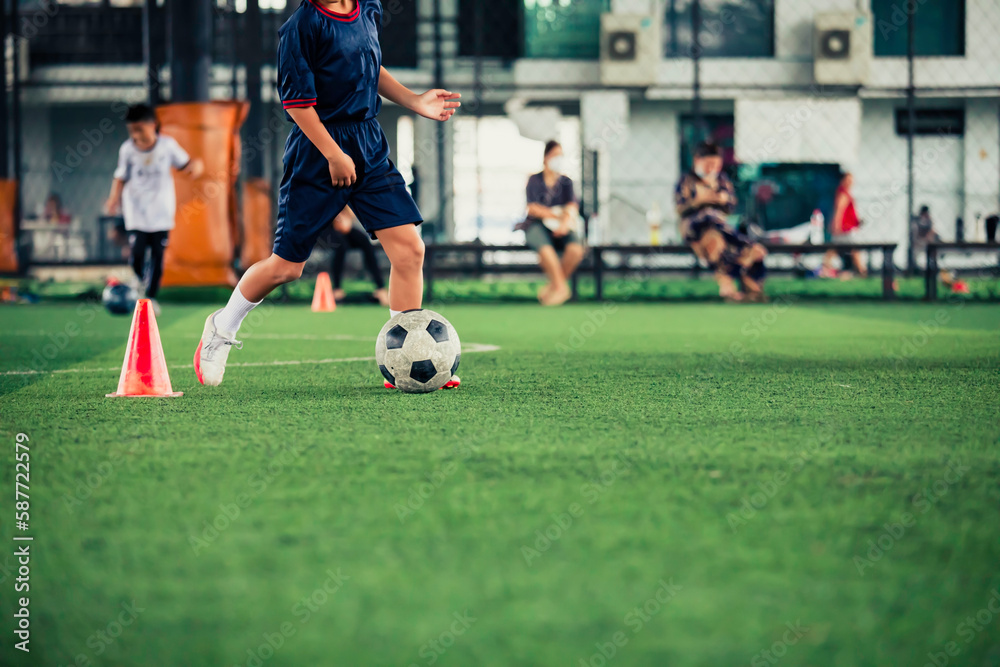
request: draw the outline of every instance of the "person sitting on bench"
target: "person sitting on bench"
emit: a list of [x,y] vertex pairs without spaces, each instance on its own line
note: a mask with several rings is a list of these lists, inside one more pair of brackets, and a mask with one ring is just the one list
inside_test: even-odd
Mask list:
[[[561,145],[555,141],[550,141],[545,145],[543,171],[530,177],[526,188],[527,202],[527,219],[515,228],[525,231],[527,244],[539,253],[539,263],[550,281],[538,293],[539,302],[547,306],[558,306],[566,302],[572,295],[568,283],[584,256],[584,249],[575,230],[579,217],[579,208],[571,179],[562,173],[564,168],[564,157]],[[558,252],[563,254],[561,262]]]
[[[722,170],[723,160],[719,146],[709,142],[704,142],[696,148],[691,172],[684,173],[676,186],[675,199],[678,214],[681,219],[681,232],[684,239],[698,258],[702,260],[714,271],[721,297],[728,301],[765,301],[763,286],[766,270],[763,261],[767,254],[765,247],[732,228],[726,220],[735,208],[737,201],[733,184]],[[742,294],[737,287],[737,282],[742,289]]]

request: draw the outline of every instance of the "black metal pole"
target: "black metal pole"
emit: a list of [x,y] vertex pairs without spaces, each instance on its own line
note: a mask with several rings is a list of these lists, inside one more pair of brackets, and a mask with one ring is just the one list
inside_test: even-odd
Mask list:
[[913,228],[914,202],[914,138],[916,118],[915,105],[915,84],[914,69],[915,47],[915,20],[916,12],[909,14],[907,21],[907,56],[908,66],[907,111],[908,122],[907,135],[907,221],[907,274],[912,275],[915,270],[915,262]]
[[143,4],[143,49],[144,65],[146,69],[145,83],[149,102],[152,106],[157,106],[161,101],[159,76],[161,63],[159,59],[157,46],[155,38],[154,25],[156,25],[157,13],[156,0],[146,0]]
[[23,178],[22,151],[21,89],[20,72],[21,65],[20,46],[16,30],[19,16],[19,5],[18,0],[12,0],[11,21],[10,25],[13,33],[13,93],[12,98],[13,168],[13,177],[17,184],[14,220],[15,238],[19,238],[23,206],[22,201],[22,182]]
[[244,128],[244,143],[249,149],[246,167],[248,177],[262,177],[264,173],[264,164],[263,147],[260,140],[263,124],[261,61],[262,16],[258,0],[248,0],[245,16],[245,32],[243,38],[244,49],[242,59],[246,67],[246,91],[250,107]]
[[483,42],[485,26],[484,17],[484,0],[475,0],[474,16],[474,110],[476,121],[476,185],[477,189],[476,208],[476,239],[480,241],[483,227],[483,180],[480,150],[480,124],[482,116],[483,92],[482,78],[483,66],[482,62],[484,47]]
[[700,63],[701,51],[700,35],[701,23],[701,13],[700,0],[693,0],[691,7],[692,34],[691,55],[693,71],[692,94],[692,112],[695,129],[697,136],[696,140],[700,142],[704,138],[701,102]]
[[[0,53],[0,70],[3,74],[3,85],[0,91],[0,178],[6,179],[9,175],[10,161],[9,132],[9,101],[6,76],[7,68],[7,57],[6,48],[1,48]],[[9,29],[8,13],[9,9],[7,0],[2,0],[3,4],[0,14],[0,42],[5,45]]]
[[212,12],[210,0],[171,0],[167,3],[170,30],[171,102],[204,102],[210,100],[210,86],[212,55]]
[[240,60],[240,46],[238,30],[238,13],[236,9],[234,0],[227,0],[227,16],[230,28],[231,80],[230,78],[231,98],[235,100],[239,99],[238,72],[238,68]]
[[[446,162],[445,149],[446,139],[444,123],[437,123],[435,128],[436,140],[438,192],[439,209],[438,216],[438,234],[446,231],[447,195]],[[434,40],[433,56],[434,60],[434,88],[444,88],[444,74],[442,48],[442,23],[441,0],[434,0],[433,8]]]

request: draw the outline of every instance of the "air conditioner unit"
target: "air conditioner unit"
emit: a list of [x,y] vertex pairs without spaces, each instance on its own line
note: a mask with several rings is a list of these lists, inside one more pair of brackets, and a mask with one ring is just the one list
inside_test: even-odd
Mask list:
[[839,12],[837,13],[820,13],[815,16],[814,67],[814,78],[817,83],[825,85],[863,85],[867,82],[872,58],[872,22],[869,14],[858,12]]
[[660,63],[663,57],[661,36],[660,19],[648,14],[634,14],[606,13],[601,16],[601,83],[607,86],[626,86],[645,87],[655,84]]

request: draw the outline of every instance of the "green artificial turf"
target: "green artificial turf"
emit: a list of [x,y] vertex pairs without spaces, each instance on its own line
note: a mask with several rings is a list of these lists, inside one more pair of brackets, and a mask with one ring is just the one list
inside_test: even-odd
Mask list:
[[[244,328],[244,350],[232,352],[231,366],[222,387],[201,388],[188,365],[210,305],[165,304],[159,326],[178,399],[107,399],[116,384],[129,324],[86,303],[0,308],[0,409],[4,437],[0,569],[0,665],[272,666],[453,665],[817,666],[995,665],[1000,657],[1000,553],[1000,308],[989,305],[820,304],[787,298],[768,305],[586,303],[553,310],[530,305],[433,304],[457,326],[465,344],[498,345],[501,349],[463,355],[461,390],[416,396],[385,390],[373,361],[330,361],[370,355],[385,312],[359,305],[317,316],[301,305],[264,307]],[[34,535],[30,576],[31,654],[13,651],[14,533]],[[30,531],[12,529],[15,436],[30,435]]]

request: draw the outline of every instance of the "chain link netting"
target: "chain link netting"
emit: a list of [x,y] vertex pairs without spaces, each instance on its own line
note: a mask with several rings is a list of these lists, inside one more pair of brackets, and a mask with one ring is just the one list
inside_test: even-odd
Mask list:
[[[673,194],[676,181],[690,167],[693,148],[706,139],[719,144],[741,200],[734,222],[749,224],[771,239],[817,240],[808,224],[821,215],[828,235],[840,175],[851,171],[860,226],[857,242],[899,244],[894,260],[899,268],[921,267],[927,241],[986,242],[987,221],[1000,207],[1000,3],[984,0],[383,0],[385,63],[399,79],[416,90],[439,86],[463,93],[464,110],[444,127],[387,104],[381,117],[396,160],[425,213],[428,240],[521,245],[524,239],[513,227],[524,215],[526,178],[541,169],[544,141],[557,138],[563,145],[582,206],[585,234],[591,244],[681,243]],[[118,147],[125,137],[123,105],[146,98],[141,4],[24,4],[8,53],[19,44],[27,62],[20,88],[23,216],[45,217],[56,196],[81,239],[52,249],[46,260],[100,261],[115,254],[98,241],[108,233],[98,223]],[[246,0],[219,0],[214,13],[213,98],[247,97],[247,62],[261,61],[263,82],[260,120],[243,132],[247,152],[259,156],[258,175],[277,184],[287,125],[274,96],[276,31],[298,3],[262,5],[261,35],[247,36]],[[941,260],[954,269],[982,270],[997,266],[996,252],[947,251]],[[167,33],[161,24],[151,43],[169,81]],[[772,258],[775,268],[818,268],[819,258]],[[651,260],[685,271],[692,262],[679,256]],[[864,259],[876,269],[881,256]]]

